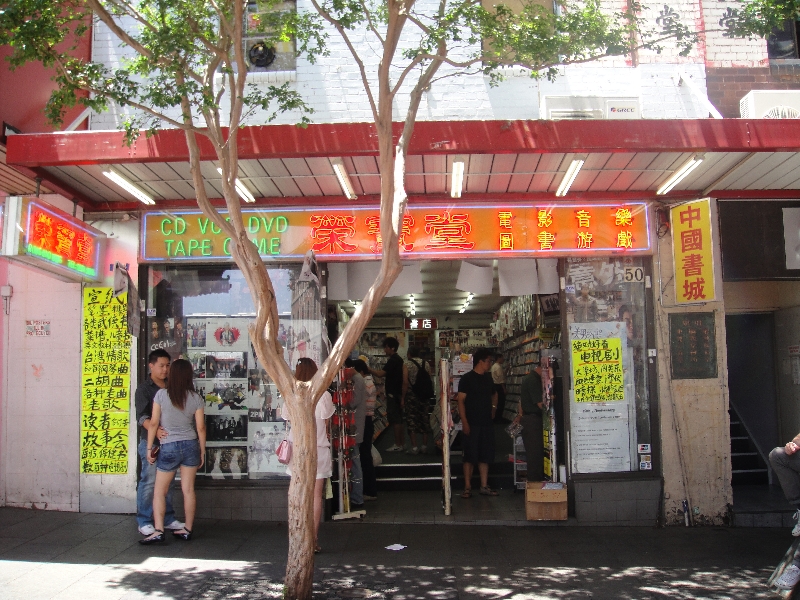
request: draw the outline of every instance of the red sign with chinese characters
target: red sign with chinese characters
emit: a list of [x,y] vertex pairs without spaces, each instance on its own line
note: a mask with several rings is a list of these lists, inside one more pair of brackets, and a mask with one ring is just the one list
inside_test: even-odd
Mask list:
[[412,317],[410,318],[405,318],[404,325],[404,329],[413,331],[436,330],[438,327],[437,318],[418,318]]
[[[592,204],[545,203],[528,205],[407,206],[399,238],[400,254],[406,259],[464,258],[474,256],[484,258],[629,253],[649,253],[651,249],[646,203],[614,203]],[[379,211],[373,207],[335,208],[307,207],[286,209],[243,209],[243,220],[253,242],[265,258],[300,258],[310,249],[322,260],[362,260],[379,257],[384,244],[379,231]],[[147,213],[142,220],[143,231],[141,248],[143,261],[230,260],[230,240],[212,223],[198,211],[174,211],[170,213]]]

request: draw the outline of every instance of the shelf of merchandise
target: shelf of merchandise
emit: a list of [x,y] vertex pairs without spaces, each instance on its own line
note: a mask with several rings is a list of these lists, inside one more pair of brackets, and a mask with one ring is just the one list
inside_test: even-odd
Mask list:
[[535,367],[539,360],[539,354],[541,342],[535,332],[527,331],[520,334],[503,342],[501,347],[505,355],[508,372],[506,379],[506,399],[504,413],[505,418],[511,420],[516,414],[520,398],[521,382]]

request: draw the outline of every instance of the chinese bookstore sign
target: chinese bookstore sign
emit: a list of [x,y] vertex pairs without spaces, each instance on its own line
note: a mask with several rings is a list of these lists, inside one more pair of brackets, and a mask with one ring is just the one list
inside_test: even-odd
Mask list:
[[575,402],[596,402],[619,401],[624,400],[624,388],[622,356],[622,343],[620,338],[606,338],[604,339],[585,339],[572,341],[572,357],[573,381]]
[[[400,254],[406,258],[484,257],[557,256],[571,254],[650,253],[650,238],[646,203],[619,203],[575,205],[571,204],[442,206],[415,206],[407,208],[399,238]],[[263,258],[301,258],[311,249],[320,259],[361,260],[378,257],[382,251],[378,209],[367,207],[346,208],[309,207],[277,209],[244,209],[242,218],[249,236]],[[199,211],[147,212],[142,219],[141,259],[145,261],[196,261],[231,260],[230,240],[221,230]]]
[[109,287],[86,287],[84,292],[82,344],[81,421],[81,473],[98,474],[127,474],[128,461],[130,414],[130,355],[131,339],[126,322],[127,300],[125,293],[113,298],[113,289]]
[[706,302],[715,300],[715,289],[712,247],[710,207],[708,198],[671,208],[671,217],[673,240],[673,254],[675,274],[676,304],[688,304]]

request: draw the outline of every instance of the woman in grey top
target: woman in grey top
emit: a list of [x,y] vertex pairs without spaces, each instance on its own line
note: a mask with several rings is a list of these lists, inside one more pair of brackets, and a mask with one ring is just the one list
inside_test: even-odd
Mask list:
[[[166,508],[166,494],[178,467],[181,471],[181,485],[184,497],[185,523],[184,529],[173,531],[173,535],[187,541],[191,539],[196,507],[196,499],[194,485],[197,471],[204,463],[206,436],[204,413],[205,402],[196,392],[193,385],[193,370],[190,361],[179,359],[171,363],[166,389],[159,390],[154,399],[148,434],[147,453],[149,464],[156,464],[157,469],[153,502],[155,533],[139,541],[145,545],[164,541],[164,519]],[[168,432],[167,437],[161,440],[160,449],[155,456],[152,451],[159,425]]]

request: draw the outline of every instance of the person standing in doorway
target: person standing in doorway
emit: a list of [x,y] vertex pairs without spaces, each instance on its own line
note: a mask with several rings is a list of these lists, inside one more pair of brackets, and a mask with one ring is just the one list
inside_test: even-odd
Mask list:
[[[413,455],[421,453],[426,455],[428,447],[428,433],[430,409],[431,405],[434,400],[434,391],[432,383],[423,394],[418,393],[421,387],[417,385],[419,377],[425,377],[419,374],[424,370],[427,375],[427,383],[431,382],[431,374],[427,362],[421,362],[419,357],[420,353],[418,348],[410,345],[407,355],[407,359],[403,367],[403,371],[405,395],[405,416],[411,443],[411,447],[407,452]],[[421,433],[423,446],[419,447],[417,437]]]
[[494,384],[494,388],[498,398],[494,422],[499,423],[504,423],[505,421],[503,414],[504,410],[506,394],[504,361],[505,359],[503,353],[496,353],[495,360],[491,368],[491,374]]
[[497,496],[498,492],[488,486],[488,473],[489,463],[494,461],[495,445],[493,420],[497,406],[497,394],[494,389],[494,383],[489,372],[492,361],[492,355],[486,348],[482,348],[473,353],[473,370],[461,377],[456,398],[462,425],[463,441],[463,467],[465,482],[465,488],[461,498],[471,498],[471,483],[474,467],[477,463],[480,479],[480,495]]
[[522,430],[521,434],[526,453],[527,471],[527,477],[529,481],[543,481],[544,475],[543,419],[542,413],[543,407],[543,388],[541,374],[541,366],[537,365],[534,371],[527,375],[521,382],[520,400],[517,415],[513,421],[522,425]]
[[360,454],[360,446],[364,438],[364,430],[366,414],[366,406],[368,393],[363,375],[353,365],[349,358],[345,375],[351,379],[353,386],[353,392],[350,407],[354,412],[354,417],[356,429],[356,445],[352,450],[351,461],[352,488],[350,499],[350,507],[354,510],[359,510],[363,508],[364,499],[363,495],[364,485],[362,465]]
[[371,373],[376,376],[385,378],[385,392],[388,423],[393,427],[395,441],[393,445],[387,448],[386,452],[401,452],[404,448],[404,425],[403,421],[404,399],[405,393],[403,371],[404,362],[397,352],[399,348],[399,341],[393,337],[384,338],[383,347],[384,353],[388,356],[388,360],[383,369],[370,369]]
[[[147,439],[154,399],[158,391],[166,388],[171,359],[167,350],[157,349],[149,353],[148,362],[150,374],[137,388],[135,394],[136,414],[139,434],[138,451],[141,462],[141,471],[137,489],[137,528],[142,535],[149,536],[154,533],[153,499],[156,475],[156,466],[148,462],[147,451]],[[184,524],[177,520],[172,504],[170,488],[167,494],[166,502],[165,525],[169,530],[181,530]],[[165,439],[169,433],[161,426],[156,434],[159,440]]]

